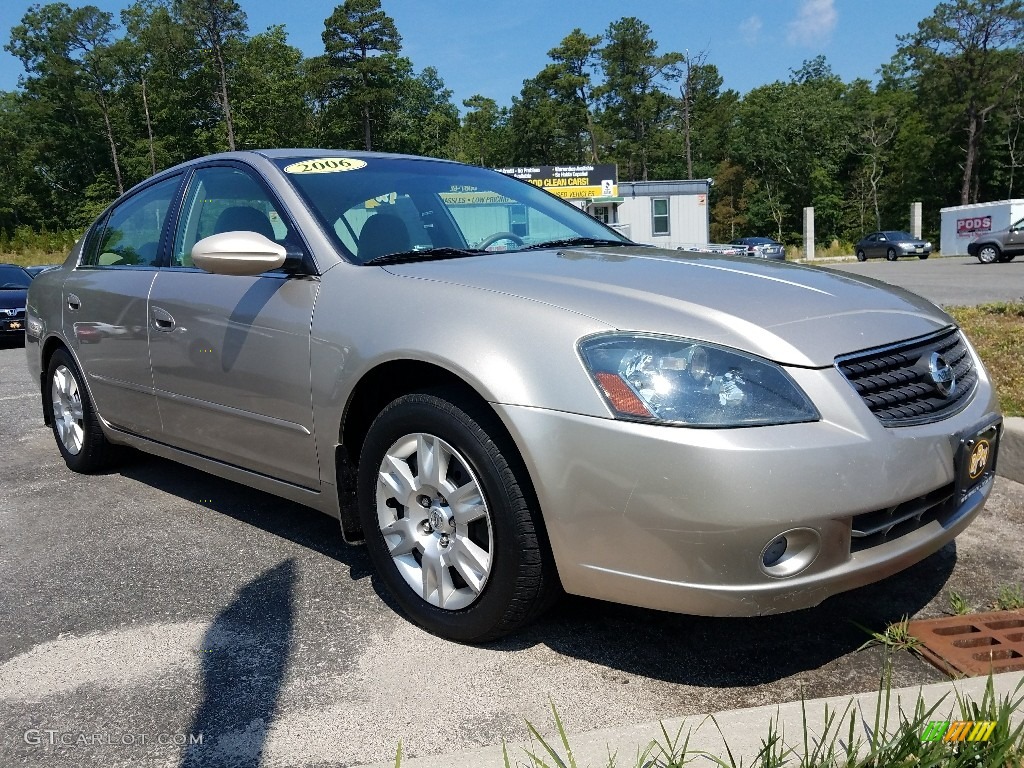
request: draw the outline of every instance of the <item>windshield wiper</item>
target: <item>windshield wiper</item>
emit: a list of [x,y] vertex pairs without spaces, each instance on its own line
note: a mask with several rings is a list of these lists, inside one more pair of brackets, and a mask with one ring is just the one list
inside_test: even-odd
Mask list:
[[363,262],[362,266],[373,266],[453,258],[458,258],[476,256],[488,252],[480,249],[461,249],[450,247],[438,247],[421,250],[415,250],[381,255]]
[[601,246],[610,247],[633,246],[638,245],[629,241],[584,237],[569,238],[553,240],[531,244],[519,249],[520,250],[535,250],[539,249],[584,246]]

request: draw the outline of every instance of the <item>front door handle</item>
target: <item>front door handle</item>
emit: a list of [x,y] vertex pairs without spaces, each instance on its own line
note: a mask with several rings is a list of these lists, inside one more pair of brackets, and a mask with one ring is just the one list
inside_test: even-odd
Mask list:
[[81,305],[81,301],[79,297],[73,293],[69,293],[66,298],[68,308],[73,311],[77,311]]
[[154,328],[159,331],[166,332],[172,331],[175,327],[176,323],[172,315],[165,310],[154,306],[151,310]]

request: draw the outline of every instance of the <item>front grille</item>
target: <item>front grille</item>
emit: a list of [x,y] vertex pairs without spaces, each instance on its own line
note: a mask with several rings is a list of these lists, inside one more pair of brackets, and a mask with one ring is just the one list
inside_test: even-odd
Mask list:
[[[954,328],[939,333],[890,346],[836,357],[836,366],[857,392],[870,410],[884,426],[907,426],[935,421],[944,418],[963,407],[977,384],[978,376],[973,359],[959,331]],[[930,373],[929,362],[933,354],[938,354],[953,370],[955,386],[948,396],[943,395]]]
[[955,505],[951,501],[954,495],[954,486],[952,483],[930,493],[888,508],[860,514],[852,517],[851,552],[859,552],[906,535],[935,520],[945,525],[957,510]]

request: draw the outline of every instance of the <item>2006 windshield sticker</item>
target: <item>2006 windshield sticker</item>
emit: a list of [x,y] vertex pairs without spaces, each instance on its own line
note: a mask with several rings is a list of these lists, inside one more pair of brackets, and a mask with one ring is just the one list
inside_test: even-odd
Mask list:
[[330,157],[306,160],[290,164],[283,169],[285,173],[294,174],[314,174],[339,172],[357,170],[365,167],[367,163],[361,160],[341,157]]

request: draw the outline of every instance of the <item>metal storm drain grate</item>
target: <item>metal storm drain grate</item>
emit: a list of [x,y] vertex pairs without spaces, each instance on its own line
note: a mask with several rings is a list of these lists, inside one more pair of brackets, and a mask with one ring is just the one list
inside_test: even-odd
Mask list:
[[1024,671],[1024,610],[994,612],[908,622],[908,632],[923,643],[918,651],[940,669],[954,676],[983,676],[993,672]]

